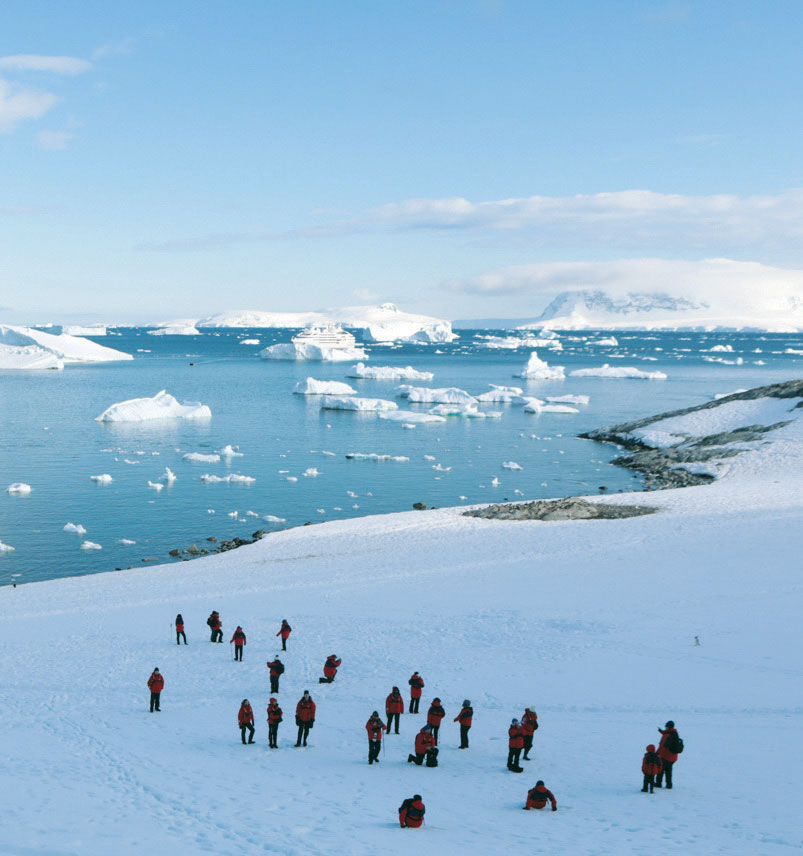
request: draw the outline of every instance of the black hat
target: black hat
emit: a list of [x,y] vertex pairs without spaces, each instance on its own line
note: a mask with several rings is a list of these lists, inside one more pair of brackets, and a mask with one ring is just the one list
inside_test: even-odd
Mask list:
[[544,784],[543,780],[538,780],[536,783],[536,787],[540,785],[543,786]]
[[414,794],[413,796],[413,800],[419,800],[419,802],[422,798],[420,794]]
[[675,726],[674,722],[671,720],[670,720],[666,722],[665,727],[666,728],[674,728]]

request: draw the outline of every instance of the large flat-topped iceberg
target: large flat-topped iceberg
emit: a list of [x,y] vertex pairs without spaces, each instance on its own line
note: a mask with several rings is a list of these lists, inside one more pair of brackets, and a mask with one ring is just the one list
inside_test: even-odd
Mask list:
[[334,381],[326,381],[318,380],[312,377],[307,377],[306,380],[297,382],[294,390],[294,394],[303,395],[348,395],[355,394],[357,391],[345,383]]
[[452,330],[450,322],[430,316],[404,312],[390,302],[377,306],[359,306],[335,308],[312,312],[290,313],[253,310],[224,312],[199,320],[196,326],[202,327],[301,328],[316,324],[325,324],[329,322],[360,330],[363,338],[368,341],[388,342],[406,339],[428,343],[440,343],[453,341],[456,337]]
[[549,366],[547,362],[539,358],[535,350],[531,354],[527,364],[522,371],[517,377],[534,380],[563,380],[565,376],[564,366]]
[[0,344],[0,370],[32,370],[51,369],[60,370],[64,368],[64,363],[56,354],[36,345],[18,346]]
[[[88,339],[66,334],[56,334],[45,332],[28,327],[13,325],[0,325],[0,345],[10,346],[14,348],[27,348],[33,346],[51,354],[64,363],[107,362],[133,359],[132,355],[95,343]],[[17,356],[13,360],[22,361],[23,357]],[[13,358],[9,356],[9,361]]]
[[163,389],[154,396],[128,400],[112,405],[95,419],[100,422],[137,422],[166,419],[180,419],[203,420],[210,419],[212,414],[209,406],[194,402],[180,403]]
[[259,352],[259,356],[265,360],[316,361],[333,362],[341,362],[368,359],[367,353],[361,348],[334,348],[308,344],[280,343],[266,347]]
[[327,396],[321,404],[321,409],[338,410],[345,410],[365,412],[372,412],[396,410],[398,406],[395,402],[383,399],[367,398],[352,396]]
[[618,366],[611,366],[607,363],[600,367],[573,370],[569,374],[574,377],[628,378],[637,379],[666,379],[667,375],[660,371],[644,371],[634,367]]
[[193,325],[180,325],[168,325],[160,328],[146,331],[150,335],[158,336],[173,335],[200,335],[200,331]]
[[413,387],[405,391],[407,399],[411,403],[454,404],[472,406],[477,406],[477,399],[464,390],[452,387],[448,388],[435,388]]
[[367,366],[361,361],[349,371],[347,376],[353,378],[384,380],[406,380],[429,381],[433,379],[434,373],[419,371],[410,366],[403,367],[389,366]]

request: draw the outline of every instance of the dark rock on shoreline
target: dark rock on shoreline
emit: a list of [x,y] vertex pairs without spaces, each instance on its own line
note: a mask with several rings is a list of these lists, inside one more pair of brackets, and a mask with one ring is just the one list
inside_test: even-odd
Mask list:
[[593,503],[580,498],[565,498],[558,500],[543,500],[521,503],[500,505],[496,504],[479,509],[464,512],[464,516],[492,519],[509,520],[539,520],[544,521],[590,519],[621,519],[654,513],[657,509],[648,506],[620,505],[605,503]]

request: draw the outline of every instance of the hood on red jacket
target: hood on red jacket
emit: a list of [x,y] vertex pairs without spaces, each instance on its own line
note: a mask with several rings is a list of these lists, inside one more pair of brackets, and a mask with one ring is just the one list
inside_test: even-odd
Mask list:
[[656,750],[656,748],[654,744],[649,744],[646,748],[647,753],[648,752],[653,752],[653,754]]

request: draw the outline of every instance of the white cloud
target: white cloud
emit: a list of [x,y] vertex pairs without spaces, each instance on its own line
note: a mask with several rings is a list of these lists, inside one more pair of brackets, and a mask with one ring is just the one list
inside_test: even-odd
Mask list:
[[37,144],[40,149],[51,151],[58,151],[65,150],[74,136],[73,132],[67,131],[42,131],[37,134]]
[[10,133],[15,129],[18,123],[25,120],[39,118],[49,111],[60,99],[54,94],[37,90],[16,87],[7,81],[0,78],[0,133]]
[[66,56],[49,56],[26,54],[19,54],[0,57],[0,69],[19,71],[39,71],[71,76],[81,74],[92,68],[91,63],[81,58]]
[[133,51],[134,39],[129,37],[116,42],[112,42],[101,45],[92,51],[92,59],[102,59],[115,56],[129,56]]

